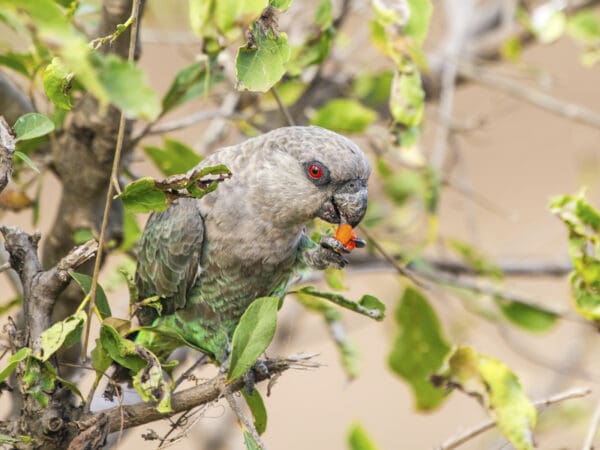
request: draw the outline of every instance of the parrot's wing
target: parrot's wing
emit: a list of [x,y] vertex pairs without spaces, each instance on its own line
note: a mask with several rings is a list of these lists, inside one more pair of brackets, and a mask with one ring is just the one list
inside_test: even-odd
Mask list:
[[[139,291],[139,300],[158,295],[162,297],[163,310],[162,315],[171,314],[175,311],[185,306],[188,291],[193,285],[199,273],[199,266],[204,236],[204,228],[203,221],[194,199],[178,199],[170,205],[166,211],[152,214],[147,223],[143,234],[140,243],[136,273],[136,281]],[[150,308],[143,308],[138,315],[142,324],[149,324],[158,315]]]

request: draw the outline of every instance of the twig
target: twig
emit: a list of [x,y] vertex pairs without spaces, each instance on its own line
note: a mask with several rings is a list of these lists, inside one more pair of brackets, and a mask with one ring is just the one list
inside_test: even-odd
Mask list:
[[488,87],[497,90],[542,109],[546,110],[560,116],[594,128],[600,128],[600,113],[577,104],[562,100],[545,93],[520,84],[504,77],[499,76],[490,71],[471,63],[461,63],[458,69],[460,76]]
[[[82,359],[85,363],[87,356],[87,351],[91,326],[91,320],[95,304],[99,273],[106,235],[108,220],[113,193],[113,180],[117,179],[120,160],[124,142],[126,118],[125,114],[121,112],[119,122],[117,140],[110,178],[108,183],[104,210],[100,232],[99,243],[98,249],[94,266],[90,290],[90,297],[82,351]],[[139,22],[139,16],[141,0],[133,0],[131,17],[133,18],[129,44],[128,59],[131,63],[134,60]]]
[[271,89],[271,92],[273,96],[277,103],[279,109],[286,121],[289,126],[294,126],[295,122],[292,116],[287,108],[281,99],[274,85]]
[[190,376],[192,372],[202,365],[205,364],[208,359],[208,355],[201,355],[190,367],[179,376],[175,382],[173,389],[174,390],[185,380]]
[[581,450],[594,450],[594,445],[593,441],[597,433],[598,427],[600,423],[600,400],[597,404],[588,429],[584,443]]
[[359,225],[360,232],[367,240],[384,258],[384,259],[394,267],[396,271],[411,281],[416,285],[424,289],[428,289],[425,285],[413,275],[410,270],[403,266],[396,260],[394,256],[390,255],[381,245],[366,229],[363,225]]
[[158,123],[151,126],[149,129],[145,130],[145,134],[141,132],[133,138],[133,142],[137,142],[146,136],[166,133],[186,128],[201,122],[216,119],[226,119],[233,120],[242,119],[245,117],[240,114],[229,114],[221,110],[216,110],[214,111],[200,111],[191,115],[177,119],[161,124]]
[[[487,420],[457,436],[449,439],[435,449],[438,450],[450,450],[458,447],[484,432],[495,427],[496,423],[492,420]],[[558,394],[551,397],[533,402],[533,405],[540,410],[551,405],[571,399],[585,397],[591,393],[591,388],[575,388]]]
[[225,396],[231,408],[237,417],[239,422],[243,425],[243,428],[247,429],[250,433],[255,442],[258,444],[261,450],[265,450],[268,449],[260,437],[254,425],[246,416],[243,412],[240,406],[238,401],[232,393],[226,393]]
[[[172,412],[165,414],[158,412],[154,404],[143,402],[131,405],[125,405],[121,408],[115,407],[102,411],[109,419],[110,432],[118,431],[121,426],[121,413],[123,417],[123,430],[169,417],[192,408],[215,401],[223,395],[224,389],[232,393],[241,390],[244,386],[244,379],[237,379],[226,385],[227,374],[220,374],[210,380],[194,387],[173,394],[171,403],[172,407]],[[280,359],[273,359],[265,361],[270,374],[280,373],[290,369],[303,369],[320,367],[318,363],[312,361],[313,355],[298,355]],[[267,374],[257,374],[257,381],[262,381],[267,378]]]

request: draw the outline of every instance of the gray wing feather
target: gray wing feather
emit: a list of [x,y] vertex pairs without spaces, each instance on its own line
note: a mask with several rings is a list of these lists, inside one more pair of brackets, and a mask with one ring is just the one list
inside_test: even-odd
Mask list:
[[[198,276],[204,233],[203,221],[194,199],[178,199],[171,204],[165,212],[154,213],[150,216],[141,239],[136,272],[136,283],[138,287],[140,300],[157,295],[163,297],[163,315],[171,313],[186,306],[187,294]],[[138,315],[142,324],[149,324],[156,316],[156,312],[150,308],[143,308]]]

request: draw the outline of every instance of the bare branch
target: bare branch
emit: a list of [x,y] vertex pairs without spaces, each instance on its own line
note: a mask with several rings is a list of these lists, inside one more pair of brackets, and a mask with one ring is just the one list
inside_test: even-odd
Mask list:
[[594,450],[594,439],[597,433],[598,427],[600,423],[600,402],[598,402],[591,420],[589,429],[588,429],[584,443],[581,450]]
[[[197,386],[173,394],[171,403],[173,411],[167,414],[158,413],[155,405],[148,403],[140,403],[107,409],[95,414],[105,414],[108,418],[110,432],[116,432],[122,428],[126,429],[141,425],[172,416],[177,413],[205,404],[210,403],[220,398],[226,393],[234,393],[244,388],[244,380],[239,378],[226,385],[226,374],[219,374],[214,378]],[[312,361],[313,355],[300,355],[279,359],[273,359],[265,361],[269,374],[275,375],[290,369],[298,368],[302,369],[319,367],[318,363]],[[256,373],[257,381],[264,381],[268,375]]]
[[[436,450],[449,450],[454,449],[469,441],[482,433],[495,427],[495,422],[492,420],[488,420],[456,436],[449,439],[439,446]],[[534,406],[540,410],[551,405],[567,400],[572,399],[585,397],[591,393],[591,388],[576,388],[558,394],[551,397],[533,402]]]
[[460,75],[466,79],[476,82],[493,89],[507,94],[517,99],[571,120],[595,128],[600,128],[600,113],[574,103],[558,99],[550,95],[515,82],[504,77],[499,76],[491,71],[470,63],[461,63],[458,70]]

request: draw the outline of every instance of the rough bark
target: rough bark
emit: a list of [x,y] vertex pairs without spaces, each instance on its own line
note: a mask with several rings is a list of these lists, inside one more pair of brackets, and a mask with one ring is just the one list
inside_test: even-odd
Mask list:
[[[61,291],[68,285],[70,278],[68,271],[77,267],[92,258],[97,249],[97,242],[91,241],[74,249],[55,266],[45,272],[42,268],[37,253],[40,234],[29,235],[15,227],[0,227],[0,232],[4,236],[5,246],[10,256],[10,264],[17,273],[23,286],[23,317],[28,326],[18,331],[13,322],[9,326],[8,333],[13,353],[22,347],[29,347],[36,353],[40,352],[40,334],[51,325],[51,313]],[[21,363],[16,370],[14,394],[19,397],[19,417],[12,421],[7,431],[13,436],[28,436],[34,439],[34,444],[17,445],[17,448],[43,448],[47,450],[64,448],[63,441],[75,432],[66,425],[80,416],[82,410],[74,404],[72,392],[57,383],[52,392],[47,392],[50,397],[48,405],[44,408],[27,392],[26,369],[25,363]]]
[[10,180],[13,166],[13,157],[15,149],[14,137],[13,137],[11,129],[3,116],[0,115],[0,193],[4,189]]

